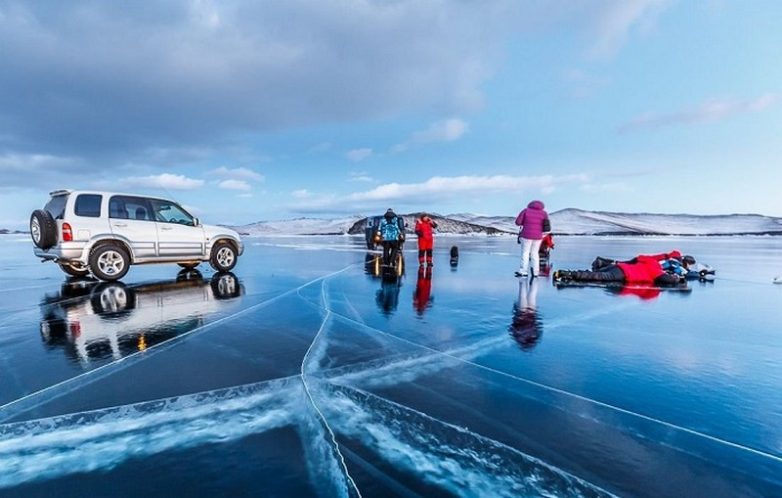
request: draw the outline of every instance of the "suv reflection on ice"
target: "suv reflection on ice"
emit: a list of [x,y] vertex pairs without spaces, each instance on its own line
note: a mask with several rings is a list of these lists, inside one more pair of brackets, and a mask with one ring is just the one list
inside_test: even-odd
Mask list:
[[55,261],[67,275],[80,277],[91,274],[102,280],[109,281],[121,279],[132,264],[175,263],[189,270],[207,260],[217,272],[227,272],[233,269],[243,251],[243,245],[237,232],[224,227],[203,224],[174,201],[138,195],[107,192],[59,190],[51,193],[50,199],[43,209],[35,210],[30,217],[30,229],[35,255],[45,261]]
[[220,310],[224,305],[220,302],[238,297],[243,293],[243,287],[233,273],[217,273],[208,281],[196,270],[182,270],[176,280],[155,282],[135,285],[126,285],[120,282],[100,283],[91,279],[73,278],[63,284],[59,293],[46,296],[41,304],[42,319],[40,328],[43,341],[50,347],[64,347],[68,355],[86,366],[93,360],[112,358],[117,359],[153,346],[203,325],[205,316]]

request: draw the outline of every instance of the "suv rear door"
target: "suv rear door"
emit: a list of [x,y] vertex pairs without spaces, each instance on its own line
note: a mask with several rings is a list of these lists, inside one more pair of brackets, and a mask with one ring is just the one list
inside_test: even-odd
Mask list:
[[205,251],[205,239],[203,227],[195,224],[195,218],[175,202],[157,199],[149,199],[156,224],[158,233],[159,255],[164,258],[184,258],[203,259]]
[[106,214],[106,208],[103,195],[95,193],[81,193],[75,195],[75,199],[73,203],[73,217],[68,216],[72,230],[73,240],[86,242],[93,236],[97,234],[106,233],[110,228]]
[[109,202],[109,219],[112,233],[123,238],[127,239],[133,251],[135,259],[153,258],[156,256],[157,234],[156,225],[152,216],[149,200],[141,197],[118,195],[113,195]]

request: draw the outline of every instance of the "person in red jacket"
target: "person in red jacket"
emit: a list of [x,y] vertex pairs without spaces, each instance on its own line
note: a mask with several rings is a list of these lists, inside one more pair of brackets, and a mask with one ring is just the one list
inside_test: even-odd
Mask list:
[[541,241],[541,245],[539,251],[539,256],[542,263],[545,259],[546,263],[550,255],[550,251],[555,247],[555,244],[551,233],[544,233]]
[[424,212],[416,222],[415,228],[415,232],[418,237],[418,253],[419,265],[423,266],[425,262],[429,267],[433,266],[433,232],[438,225]]
[[661,263],[667,259],[681,258],[681,254],[677,250],[672,252],[653,255],[640,255],[626,262],[615,262],[592,271],[586,270],[558,270],[554,275],[554,280],[565,281],[618,282],[663,285],[674,285],[682,281],[681,277],[666,272]]

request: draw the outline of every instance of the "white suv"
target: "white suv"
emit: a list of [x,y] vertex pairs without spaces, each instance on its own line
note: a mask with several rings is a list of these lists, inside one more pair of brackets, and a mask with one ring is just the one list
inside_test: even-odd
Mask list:
[[99,279],[109,281],[118,280],[126,274],[131,264],[175,263],[184,268],[192,269],[207,260],[217,272],[231,271],[243,251],[243,245],[236,231],[219,226],[203,225],[174,201],[138,195],[107,192],[59,190],[51,193],[51,198],[44,208],[33,212],[30,221],[30,233],[35,246],[34,253],[43,260],[55,261],[65,273],[74,276],[85,276],[91,273]]

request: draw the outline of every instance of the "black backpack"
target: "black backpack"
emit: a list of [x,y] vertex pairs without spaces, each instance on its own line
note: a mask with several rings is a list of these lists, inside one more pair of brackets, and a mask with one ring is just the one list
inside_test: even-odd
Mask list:
[[542,225],[542,231],[545,232],[550,232],[551,230],[551,224],[549,219],[548,217],[544,219]]

